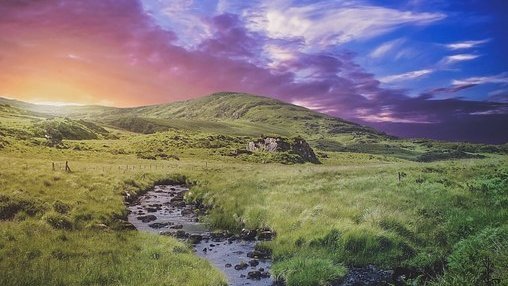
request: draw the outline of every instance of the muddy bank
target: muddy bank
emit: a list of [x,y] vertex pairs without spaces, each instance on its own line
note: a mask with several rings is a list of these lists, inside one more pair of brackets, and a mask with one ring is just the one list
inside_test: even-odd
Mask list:
[[198,206],[184,202],[184,195],[188,188],[175,185],[158,185],[152,190],[132,201],[128,207],[129,211],[128,220],[136,229],[171,236],[191,242],[197,254],[206,259],[223,272],[226,276],[230,285],[268,286],[275,284],[270,274],[271,263],[270,253],[256,248],[257,241],[271,239],[273,235],[269,230],[259,231],[245,231],[237,235],[226,232],[211,232],[206,225],[199,221],[199,216],[204,213],[204,209]]

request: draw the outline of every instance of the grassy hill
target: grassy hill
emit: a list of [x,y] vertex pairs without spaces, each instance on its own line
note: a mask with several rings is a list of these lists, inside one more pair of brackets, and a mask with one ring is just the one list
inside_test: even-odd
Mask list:
[[[58,107],[32,104],[19,101],[0,98],[0,104],[7,104],[11,106],[35,112],[39,112],[57,116],[67,116],[77,118],[89,118],[115,124],[122,125],[122,120],[130,120],[129,125],[135,123],[132,118],[147,119],[157,119],[160,121],[151,121],[152,125],[158,125],[162,127],[175,128],[201,129],[221,131],[229,124],[236,125],[237,129],[254,128],[259,125],[259,130],[282,135],[289,134],[314,136],[318,134],[323,135],[350,134],[359,134],[375,136],[382,136],[383,134],[371,128],[360,125],[313,111],[305,108],[269,98],[242,93],[222,92],[196,99],[166,104],[129,108],[119,108],[99,106],[66,106]],[[212,124],[219,121],[223,124]],[[194,123],[186,125],[185,122]],[[172,120],[173,124],[166,120]],[[203,122],[209,122],[208,126]]]
[[0,102],[40,117],[67,117],[77,120],[92,121],[102,126],[142,134],[150,134],[169,131],[186,131],[219,135],[258,137],[264,135],[289,137],[302,136],[315,148],[324,152],[354,152],[388,156],[411,160],[433,161],[447,159],[472,157],[470,153],[505,153],[508,148],[504,146],[495,146],[461,143],[447,143],[428,140],[403,140],[385,134],[368,127],[313,111],[305,108],[269,98],[242,93],[222,92],[196,99],[166,104],[129,108],[121,108],[98,106],[69,106],[57,107],[36,105],[19,101],[0,98]]
[[313,136],[317,134],[324,135],[331,135],[343,133],[354,133],[378,136],[382,134],[373,129],[313,111],[306,108],[282,102],[274,99],[242,93],[223,92],[197,99],[162,105],[149,106],[130,109],[130,113],[136,116],[163,119],[175,119],[196,120],[217,121],[232,122],[230,121],[255,123],[264,126],[276,126],[283,132],[291,132],[301,135]]

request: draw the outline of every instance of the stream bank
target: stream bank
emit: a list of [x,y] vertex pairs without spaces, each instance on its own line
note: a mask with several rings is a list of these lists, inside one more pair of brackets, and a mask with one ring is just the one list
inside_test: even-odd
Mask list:
[[128,220],[137,230],[172,236],[192,243],[195,253],[206,259],[226,275],[229,285],[269,286],[275,284],[269,272],[272,264],[269,252],[255,247],[259,241],[273,239],[273,233],[268,230],[257,231],[253,230],[246,230],[235,236],[227,231],[213,232],[203,223],[199,221],[199,216],[204,214],[204,209],[200,206],[185,203],[184,196],[187,191],[188,187],[177,185],[157,185],[150,191],[132,201],[128,207]]
[[[240,285],[260,286],[285,285],[280,281],[276,281],[270,274],[272,262],[270,253],[265,250],[256,248],[257,242],[270,240],[274,237],[274,233],[267,229],[261,230],[245,230],[238,234],[233,234],[226,231],[213,232],[203,223],[198,218],[206,213],[206,209],[200,205],[185,203],[184,196],[189,189],[181,185],[156,185],[152,190],[130,201],[128,208],[128,222],[138,230],[171,236],[191,243],[196,254],[206,259],[226,275],[229,285],[235,286]],[[395,273],[391,270],[385,270],[379,269],[374,266],[367,266],[360,268],[350,268],[346,276],[330,285],[344,286],[363,285],[403,285],[402,273]]]

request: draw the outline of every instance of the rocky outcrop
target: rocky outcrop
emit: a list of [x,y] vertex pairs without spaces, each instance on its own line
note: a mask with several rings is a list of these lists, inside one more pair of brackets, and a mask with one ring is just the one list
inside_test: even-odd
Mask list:
[[320,162],[313,150],[310,146],[303,138],[299,137],[288,139],[280,137],[266,137],[253,141],[249,142],[246,149],[249,152],[257,152],[261,151],[270,152],[286,152],[298,155],[301,159],[302,162],[309,162],[319,164]]

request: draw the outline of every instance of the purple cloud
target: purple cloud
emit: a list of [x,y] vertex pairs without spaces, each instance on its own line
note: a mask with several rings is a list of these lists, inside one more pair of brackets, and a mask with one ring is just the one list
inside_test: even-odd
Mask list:
[[[430,91],[418,97],[410,97],[405,90],[384,88],[373,75],[356,63],[357,55],[345,49],[305,49],[305,40],[292,37],[282,38],[253,29],[249,18],[242,18],[239,14],[227,13],[199,18],[200,29],[199,42],[192,46],[182,44],[182,33],[157,24],[138,2],[125,0],[92,0],[88,1],[41,0],[37,1],[3,1],[0,6],[0,69],[7,72],[0,77],[5,83],[0,93],[16,93],[12,75],[44,81],[43,73],[52,75],[50,79],[70,82],[84,90],[85,94],[97,102],[106,97],[115,105],[135,105],[167,102],[198,97],[215,91],[232,90],[268,96],[290,102],[346,119],[378,126],[393,122],[449,125],[461,118],[480,118],[494,114],[506,114],[507,104],[502,102],[467,101],[459,98],[439,99],[435,95],[455,92],[475,86],[480,79]],[[440,19],[443,15],[404,14],[425,23]],[[380,12],[371,7],[365,7],[355,12],[365,15]],[[307,36],[314,41],[321,38],[308,32]],[[380,33],[395,27],[378,27]],[[397,13],[391,10],[382,10],[381,13]],[[293,13],[304,13],[300,9]],[[34,62],[44,63],[37,66]]]

